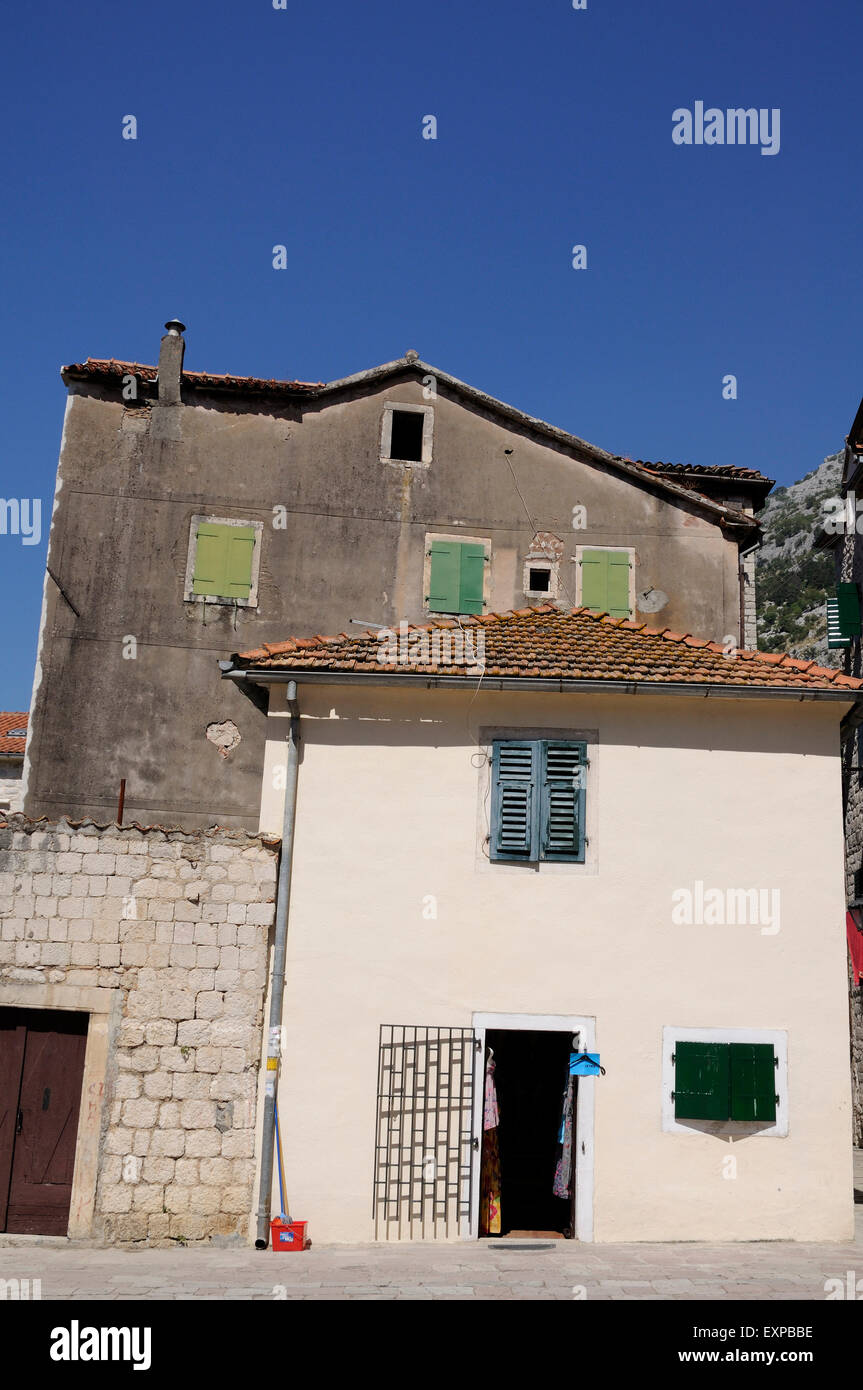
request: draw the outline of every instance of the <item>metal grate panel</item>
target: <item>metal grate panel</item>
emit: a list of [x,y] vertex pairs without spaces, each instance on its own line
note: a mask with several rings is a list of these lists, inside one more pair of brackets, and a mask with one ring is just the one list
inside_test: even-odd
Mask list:
[[474,1157],[473,1128],[474,1070],[478,1041],[473,1029],[382,1024],[380,1031],[373,1215],[386,1223],[398,1223],[398,1235],[413,1235],[416,1222],[424,1228],[442,1222],[447,1233],[470,1220],[472,1175]]

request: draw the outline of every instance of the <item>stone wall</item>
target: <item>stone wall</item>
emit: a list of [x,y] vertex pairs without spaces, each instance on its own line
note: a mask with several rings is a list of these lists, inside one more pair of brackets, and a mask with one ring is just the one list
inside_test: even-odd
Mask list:
[[112,1242],[246,1241],[253,1201],[256,1099],[267,975],[269,927],[273,921],[278,845],[241,831],[211,830],[195,832],[39,821],[10,814],[0,829],[0,998],[43,1008],[46,997],[74,999],[73,989],[110,994],[110,1019],[92,1235]]
[[6,808],[12,812],[22,810],[22,766],[6,763],[0,760],[0,808]]

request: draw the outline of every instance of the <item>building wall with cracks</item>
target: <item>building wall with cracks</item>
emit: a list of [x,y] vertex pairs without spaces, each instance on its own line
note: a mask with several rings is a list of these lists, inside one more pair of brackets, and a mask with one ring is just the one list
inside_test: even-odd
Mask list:
[[197,833],[151,828],[36,822],[12,814],[0,828],[0,1008],[73,1010],[89,1016],[68,1236],[160,1245],[199,1241],[246,1243],[253,1204],[256,1105],[270,929],[274,913],[278,842],[238,831],[212,830]]

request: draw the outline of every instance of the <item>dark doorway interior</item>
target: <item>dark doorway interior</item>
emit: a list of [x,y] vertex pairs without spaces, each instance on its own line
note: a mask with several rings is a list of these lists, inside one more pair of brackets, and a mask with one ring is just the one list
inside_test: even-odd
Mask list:
[[486,1053],[493,1048],[495,1067],[494,1075],[500,1115],[499,1134],[501,1182],[501,1234],[523,1233],[572,1235],[574,1230],[573,1200],[554,1196],[553,1185],[560,1147],[558,1138],[572,1042],[571,1033],[500,1029],[486,1032]]
[[68,1224],[88,1022],[87,1013],[0,1008],[0,1231],[23,1234],[66,1235]]

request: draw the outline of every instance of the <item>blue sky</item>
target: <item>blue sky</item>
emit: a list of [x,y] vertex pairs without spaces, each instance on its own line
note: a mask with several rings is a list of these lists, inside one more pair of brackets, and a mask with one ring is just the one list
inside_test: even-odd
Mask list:
[[[727,0],[721,7],[684,0],[590,0],[581,12],[568,0],[348,4],[273,7],[272,0],[153,0],[144,8],[94,0],[85,6],[49,2],[7,9],[2,33],[3,182],[8,198],[2,245],[5,352],[0,387],[0,497],[42,497],[44,524],[39,546],[0,534],[0,581],[5,598],[0,709],[28,707],[51,503],[64,406],[59,366],[92,355],[154,362],[164,320],[177,315],[187,324],[187,368],[265,376],[331,380],[417,349],[422,358],[531,413],[632,458],[753,466],[787,483],[841,446],[863,390],[859,344],[861,120],[855,57],[863,47],[863,9],[849,0]],[[678,146],[672,142],[672,112],[701,100],[714,107],[780,108],[781,144],[774,157],[753,146]],[[275,244],[287,246],[288,270],[271,268]],[[738,400],[722,400],[722,378],[738,379]],[[138,140],[122,139],[122,119],[137,116]],[[571,268],[575,244],[587,246],[587,270]],[[421,138],[425,115],[438,119],[437,140]]]

